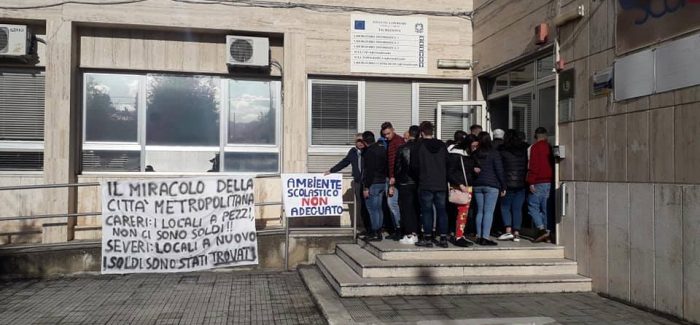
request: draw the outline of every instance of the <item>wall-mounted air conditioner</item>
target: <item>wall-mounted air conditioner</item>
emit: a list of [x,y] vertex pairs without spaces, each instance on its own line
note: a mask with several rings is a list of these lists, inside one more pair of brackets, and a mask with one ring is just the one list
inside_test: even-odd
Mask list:
[[269,39],[262,37],[234,36],[228,35],[230,36],[226,36],[227,66],[233,67],[267,68],[269,65],[270,60],[269,55]]
[[31,44],[31,34],[26,25],[18,25],[0,24],[0,57],[22,57],[30,54]]

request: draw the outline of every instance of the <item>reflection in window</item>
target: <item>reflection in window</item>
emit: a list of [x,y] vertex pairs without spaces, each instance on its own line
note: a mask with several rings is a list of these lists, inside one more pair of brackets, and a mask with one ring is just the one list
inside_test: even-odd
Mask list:
[[[218,163],[215,158],[219,155],[219,151],[199,151],[167,150],[151,150],[146,148],[146,160],[145,165],[150,167],[156,172],[197,172],[201,173],[208,172],[218,172]],[[216,169],[212,168],[216,165]]]
[[271,82],[267,81],[255,81],[233,80],[229,82],[229,105],[228,128],[228,144],[259,144],[272,145],[276,143],[276,111],[273,105]]
[[534,63],[529,63],[525,65],[517,68],[510,71],[510,87],[514,87],[530,82],[534,80]]
[[[280,81],[238,81],[206,76],[160,75],[127,75],[86,73],[84,91],[85,100],[84,115],[85,131],[82,155],[82,166],[84,171],[159,172],[187,172],[200,173],[224,171],[223,160],[219,159],[224,151],[245,151],[244,155],[227,162],[227,170],[236,171],[275,173],[279,171],[278,125]],[[220,146],[220,139],[225,139],[225,146]],[[220,109],[220,102],[224,103],[225,110]]]
[[490,92],[496,92],[508,89],[509,88],[508,81],[508,74],[507,72],[498,76],[492,80],[492,91]]
[[553,56],[548,56],[537,61],[537,76],[538,78],[542,78],[553,74],[554,72],[554,60]]
[[266,172],[273,173],[278,171],[279,161],[279,155],[276,153],[260,153],[238,152],[225,152],[225,172]]
[[139,76],[103,74],[88,74],[86,78],[85,95],[85,115],[86,120],[85,133],[85,140],[89,142],[136,142],[138,138],[138,118]]
[[146,144],[151,145],[206,146],[219,146],[219,79],[214,77],[194,76],[178,76],[148,75]]

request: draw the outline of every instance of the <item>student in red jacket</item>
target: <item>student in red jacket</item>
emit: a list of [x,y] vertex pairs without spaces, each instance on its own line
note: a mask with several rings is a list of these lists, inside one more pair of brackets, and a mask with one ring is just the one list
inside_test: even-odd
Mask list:
[[529,159],[527,179],[530,193],[528,197],[528,211],[533,220],[538,231],[535,241],[540,242],[548,240],[550,236],[549,230],[547,229],[549,197],[553,176],[552,151],[547,139],[547,129],[540,127],[535,130],[535,137],[536,141],[529,149]]

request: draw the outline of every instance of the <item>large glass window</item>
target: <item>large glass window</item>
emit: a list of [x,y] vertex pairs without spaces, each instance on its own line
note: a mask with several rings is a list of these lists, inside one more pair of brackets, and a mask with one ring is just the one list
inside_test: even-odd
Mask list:
[[44,112],[44,100],[45,96],[44,89],[44,74],[39,70],[19,69],[17,70],[0,70],[0,171],[41,171],[43,167]]
[[353,139],[358,130],[358,82],[328,81],[313,81],[311,85],[311,135],[312,145],[325,145],[346,146],[354,143]]
[[535,79],[534,68],[534,64],[529,63],[514,69],[510,71],[510,87],[514,87],[528,83]]
[[272,145],[276,144],[277,134],[277,110],[272,103],[273,97],[273,89],[269,81],[232,80],[229,85],[228,139],[226,143],[233,144],[257,144]]
[[552,56],[547,56],[549,57],[542,58],[538,60],[537,61],[537,78],[541,78],[554,74],[554,57]]
[[278,142],[280,81],[231,80],[212,76],[152,74],[141,75],[85,73],[84,136],[82,160],[83,171],[199,172],[231,172],[274,173],[279,171],[279,151]]
[[140,90],[141,77],[136,75],[90,74],[85,77],[85,142],[115,142],[138,143],[138,117]]
[[148,75],[148,80],[146,130],[146,145],[182,146],[219,146],[219,125],[220,111],[219,107],[220,79],[212,77],[188,76]]

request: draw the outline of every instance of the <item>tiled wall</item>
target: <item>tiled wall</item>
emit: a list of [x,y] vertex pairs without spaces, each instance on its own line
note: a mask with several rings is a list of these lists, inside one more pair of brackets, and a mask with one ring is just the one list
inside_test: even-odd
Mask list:
[[700,185],[600,182],[567,182],[567,197],[566,215],[562,220],[563,233],[561,237],[566,257],[579,261],[579,273],[593,278],[593,290],[694,321],[700,321],[700,262]]

